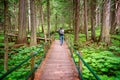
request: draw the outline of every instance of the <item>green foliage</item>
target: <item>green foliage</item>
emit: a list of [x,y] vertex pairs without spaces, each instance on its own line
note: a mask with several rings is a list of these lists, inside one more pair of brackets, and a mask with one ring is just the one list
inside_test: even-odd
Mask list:
[[112,45],[120,47],[120,35],[111,35],[111,39]]
[[95,77],[93,77],[92,73],[88,70],[86,66],[82,65],[83,68],[82,73],[85,80],[96,80]]
[[0,47],[4,47],[4,43],[0,43]]
[[101,80],[120,80],[120,77],[119,76],[117,77],[104,75],[100,75]]
[[111,38],[115,39],[120,40],[120,35],[111,35]]
[[4,42],[4,34],[2,34],[4,33],[0,34],[0,43]]
[[85,47],[87,48],[82,49],[82,53],[84,53],[83,56],[85,60],[88,64],[90,64],[91,67],[94,68],[95,71],[102,75],[105,74],[103,75],[107,74],[107,76],[109,76],[113,75],[113,76],[118,74],[114,73],[114,71],[116,71],[120,69],[120,57],[115,56],[112,52],[108,51],[102,51],[98,49],[97,51],[96,49],[91,47],[92,48],[88,47]]
[[96,36],[99,37],[100,35],[100,27],[98,25],[97,29],[98,28],[96,31]]
[[[96,49],[92,48],[84,48],[82,51],[82,53],[85,53],[83,55],[84,59],[96,72],[100,75],[113,76],[117,76],[118,78],[117,74],[118,75],[115,71],[119,71],[120,69],[120,57],[115,56],[112,52],[108,51],[97,51]],[[108,80],[109,80],[109,76],[108,78],[105,79]],[[86,78],[89,76],[86,77],[86,74],[84,74]],[[84,71],[83,69],[83,74],[84,72]],[[83,68],[84,69],[84,66]]]
[[116,40],[112,39],[112,44],[116,46],[120,46],[120,40]]
[[59,39],[59,33],[55,33],[54,36],[55,39]]
[[117,54],[120,54],[120,47],[114,46],[109,46],[108,49],[113,52]]
[[[102,42],[98,43],[100,44],[94,43],[86,45],[83,46],[83,42],[87,41],[85,40],[85,36],[84,34],[80,34],[79,37],[79,42],[78,42],[80,46],[79,45],[79,49],[82,53],[83,58],[90,66],[99,76],[101,79],[102,80],[120,80],[120,76],[119,78],[120,72],[120,57],[115,55],[114,53],[119,54],[120,52],[120,47],[119,49],[120,42],[117,38],[117,41],[116,39],[112,39],[112,41],[113,45],[106,47],[104,47],[106,44]],[[83,68],[82,73],[85,79],[86,80],[95,80],[95,79],[88,69],[83,65]],[[68,38],[70,38],[70,41],[72,44],[74,36],[72,35],[71,37],[71,34],[67,34]],[[78,62],[78,57],[74,54],[72,55],[75,57],[75,61]],[[96,32],[99,36],[99,32],[100,31]]]
[[3,5],[4,1],[5,0],[0,0],[0,23],[3,23],[4,21],[4,3]]
[[79,61],[79,59],[76,53],[73,53],[73,58],[74,58],[76,63],[80,62]]
[[120,55],[120,35],[111,35],[111,39],[112,45],[108,47],[108,50],[112,52],[117,55]]
[[36,36],[43,37],[44,39],[44,34],[40,32],[36,34],[38,35]]
[[[44,52],[43,48],[40,46],[36,46],[28,47],[24,46],[17,49],[14,49],[14,47],[10,53],[9,52],[9,57],[8,68],[10,69],[16,65],[17,65],[21,62],[27,58],[29,58],[27,57],[31,55],[31,52],[38,51],[40,47],[41,48],[42,48],[41,52],[37,54],[37,56],[35,58],[35,65],[39,60],[39,58],[43,56]],[[4,80],[14,80],[19,79],[20,80],[24,80],[24,79],[30,71],[30,61],[28,61],[15,71],[14,71],[5,78]],[[5,73],[3,70],[3,64],[2,66],[1,64],[0,69],[1,73],[0,71],[0,76],[4,73]],[[2,61],[3,63],[3,59],[0,59],[0,61]],[[39,66],[38,64],[37,66]]]
[[79,37],[79,43],[85,42],[86,41],[85,36],[85,34],[80,34]]

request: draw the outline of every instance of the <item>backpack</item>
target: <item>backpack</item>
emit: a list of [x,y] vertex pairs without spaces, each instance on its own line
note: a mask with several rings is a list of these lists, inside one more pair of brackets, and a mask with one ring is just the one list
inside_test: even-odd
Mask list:
[[64,34],[64,30],[59,30],[59,34]]

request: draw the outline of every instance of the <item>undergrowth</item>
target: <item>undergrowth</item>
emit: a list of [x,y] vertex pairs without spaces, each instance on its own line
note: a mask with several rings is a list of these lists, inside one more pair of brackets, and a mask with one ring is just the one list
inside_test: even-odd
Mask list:
[[[101,79],[102,80],[120,80],[120,75],[119,77],[120,73],[120,40],[118,39],[120,37],[119,35],[115,35],[118,37],[117,39],[113,38],[111,38],[111,40],[112,44],[109,46],[105,46],[105,43],[101,42],[98,43],[94,42],[90,43],[92,42],[88,42],[86,46],[85,34],[80,34],[79,37],[78,48],[79,46],[79,51],[82,52],[82,56],[83,58],[90,66]],[[83,65],[82,64],[83,68],[82,73],[84,78],[86,79],[84,80],[95,80],[95,79],[88,69]],[[71,34],[66,34],[67,37],[68,35],[70,42],[73,42],[74,36]],[[75,57],[75,61],[77,62],[79,61],[77,56],[73,55]],[[97,33],[98,35],[97,36],[100,34],[98,33]]]
[[[28,47],[24,46],[16,49],[14,47],[9,54],[8,67],[9,70],[20,63],[31,55],[31,52],[37,51],[40,47],[41,48],[41,52],[39,53],[38,54],[35,58],[35,66],[38,67],[38,66],[37,62],[40,60],[38,59],[44,55],[43,46],[42,48],[39,44],[39,46]],[[14,80],[19,79],[20,80],[24,80],[30,71],[30,60],[28,61],[16,70],[14,71],[5,78],[4,80]],[[1,64],[0,62],[1,67],[0,65],[0,69],[1,73],[0,71],[0,76],[4,74],[2,73],[5,73],[3,67],[3,59],[0,59]]]

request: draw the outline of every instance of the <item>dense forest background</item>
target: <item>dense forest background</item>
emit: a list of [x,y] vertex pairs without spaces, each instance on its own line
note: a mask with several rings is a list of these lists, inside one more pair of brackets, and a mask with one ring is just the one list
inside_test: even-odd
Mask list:
[[[118,0],[0,0],[0,72],[1,70],[0,75],[1,75],[8,70],[15,64],[14,60],[18,60],[19,61],[23,59],[22,55],[30,55],[29,53],[32,51],[37,49],[39,44],[42,45],[46,42],[47,42],[52,38],[54,37],[54,39],[59,39],[59,36],[57,32],[60,27],[63,27],[65,31],[65,39],[69,44],[67,45],[73,45],[78,51],[82,52],[82,55],[86,62],[90,64],[96,72],[97,72],[101,79],[105,80],[120,80],[120,26],[120,1]],[[82,70],[85,78],[88,79],[90,78],[93,79],[92,75],[83,66],[83,70]],[[17,73],[12,73],[8,78],[14,79],[16,76],[12,75]],[[20,73],[18,70],[18,77],[20,77],[19,73]],[[26,72],[22,75],[25,76]],[[21,70],[22,73],[22,70],[24,67]]]

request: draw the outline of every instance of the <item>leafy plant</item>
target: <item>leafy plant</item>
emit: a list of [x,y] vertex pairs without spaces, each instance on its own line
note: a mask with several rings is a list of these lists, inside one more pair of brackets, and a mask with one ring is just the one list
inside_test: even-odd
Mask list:
[[[12,49],[12,53],[9,53],[9,57],[8,68],[10,69],[15,66],[19,64],[21,62],[27,58],[29,58],[27,57],[31,55],[31,52],[38,51],[40,47],[41,48],[42,48],[40,53],[38,53],[38,54],[35,58],[35,63],[39,61],[39,59],[36,59],[42,57],[44,53],[44,51],[42,47],[40,46],[37,47],[37,46],[28,47],[24,46],[22,47],[21,47],[17,49]],[[4,80],[17,80],[15,79],[23,80],[27,75],[30,71],[30,61],[27,62],[15,71],[14,71],[5,78]],[[0,71],[2,71],[0,74],[1,75],[6,72],[3,71],[3,65],[0,66]],[[3,63],[3,59],[0,59],[2,61]]]
[[120,47],[115,46],[111,46],[107,48],[109,49],[109,50],[117,54],[120,54]]
[[[102,80],[120,80],[120,76],[119,78],[120,72],[120,57],[115,55],[114,53],[118,53],[118,54],[120,53],[119,50],[120,41],[116,40],[111,39],[113,40],[112,41],[113,45],[109,46],[107,47],[109,48],[104,48],[104,44],[105,46],[106,44],[102,42],[99,43],[99,45],[95,43],[92,43],[87,46],[88,45],[84,46],[83,45],[82,43],[86,40],[85,39],[83,34],[80,34],[80,39],[79,41],[81,42],[79,42],[82,46],[79,47],[80,52],[82,52],[82,56],[83,58],[90,66],[96,73],[97,71],[97,73],[101,79]],[[83,71],[82,69],[83,77],[87,80],[94,80],[94,78],[87,68],[83,65]],[[75,57],[75,61],[78,62],[78,57],[74,54],[73,56]],[[70,33],[70,36],[68,33],[69,38],[73,38],[73,35],[72,37]],[[71,42],[73,42],[73,39],[71,39]]]

